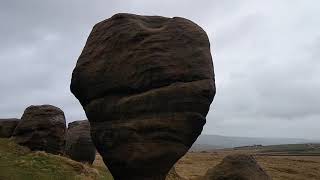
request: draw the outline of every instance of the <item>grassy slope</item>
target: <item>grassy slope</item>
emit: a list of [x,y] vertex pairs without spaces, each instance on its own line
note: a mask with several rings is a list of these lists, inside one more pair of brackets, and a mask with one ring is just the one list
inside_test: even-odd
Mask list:
[[[100,156],[98,156],[93,166],[87,165],[73,161],[67,158],[42,152],[32,152],[25,148],[17,145],[8,139],[0,139],[0,180],[86,180],[112,180],[112,176],[108,172]],[[226,150],[204,153],[189,153],[177,163],[177,173],[191,179],[203,176],[207,169],[219,163],[227,154],[234,153],[243,153],[256,154],[260,152],[268,153],[283,152],[287,154],[296,153],[303,154],[304,152],[318,154],[320,145],[311,144],[313,145],[289,145],[267,146],[257,150]],[[305,179],[316,180],[320,179],[320,156],[272,156],[256,156],[257,160],[262,167],[272,176],[274,180],[303,180]],[[171,177],[170,179],[176,179]]]
[[0,139],[0,180],[21,180],[19,179],[28,180],[83,180],[112,180],[112,176],[103,168],[87,165],[73,161],[67,158],[42,152],[32,152],[25,148],[17,145],[8,139]]

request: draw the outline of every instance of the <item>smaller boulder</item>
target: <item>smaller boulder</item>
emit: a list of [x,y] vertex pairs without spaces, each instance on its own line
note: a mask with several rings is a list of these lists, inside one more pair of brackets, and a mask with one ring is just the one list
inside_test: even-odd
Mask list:
[[54,154],[63,154],[64,151],[65,141],[66,124],[64,112],[60,109],[54,106],[50,105],[39,105],[35,106],[29,106],[24,112],[20,122],[15,129],[13,135],[13,139],[16,143],[29,148],[33,150],[43,151]]
[[204,179],[207,180],[271,180],[272,178],[262,169],[254,158],[254,157],[250,155],[240,154],[236,154],[232,155],[229,155],[224,158],[221,163],[214,167],[208,170],[206,174]]
[[19,121],[20,120],[15,118],[12,118],[8,119],[0,119],[0,138],[10,138],[12,135]]
[[90,126],[89,121],[85,120],[81,120],[83,121],[75,121],[68,124],[68,128],[66,138],[66,146],[65,153],[72,159],[76,161],[88,163],[92,164],[95,159],[96,153],[96,149],[91,139],[90,130]]

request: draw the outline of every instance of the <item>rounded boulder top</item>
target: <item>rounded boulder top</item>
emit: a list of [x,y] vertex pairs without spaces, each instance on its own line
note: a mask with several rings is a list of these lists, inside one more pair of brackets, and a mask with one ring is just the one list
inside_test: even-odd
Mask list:
[[33,113],[36,114],[49,115],[47,116],[60,114],[64,115],[64,112],[59,108],[55,106],[51,105],[44,104],[46,105],[32,105],[30,106],[25,109],[24,114],[28,113],[33,114]]
[[84,128],[89,131],[90,131],[90,122],[87,120],[79,120],[71,122],[68,124],[68,129],[77,128]]
[[[133,94],[142,92],[180,82],[190,82],[200,80],[209,79],[214,82],[214,74],[213,65],[210,50],[210,42],[204,30],[198,25],[187,19],[179,17],[170,18],[158,16],[145,16],[121,13],[115,15],[108,19],[96,24],[93,28],[82,52],[78,60],[72,75],[71,90],[78,99],[82,105],[86,105],[93,100],[102,96],[107,93],[124,93]],[[210,84],[214,87],[214,83]]]

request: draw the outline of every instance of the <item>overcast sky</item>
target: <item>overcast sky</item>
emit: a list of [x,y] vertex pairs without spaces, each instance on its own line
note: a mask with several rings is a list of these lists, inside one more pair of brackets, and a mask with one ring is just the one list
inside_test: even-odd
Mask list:
[[262,1],[252,0],[203,0],[193,1],[183,0],[179,1],[167,0],[154,1],[148,0],[103,0],[56,0],[52,1],[38,0],[2,0],[0,4],[0,90],[0,118],[20,117],[26,107],[32,104],[51,104],[59,107],[64,110],[68,122],[85,118],[84,112],[78,101],[71,93],[69,89],[71,74],[93,25],[119,12],[125,12],[146,15],[158,15],[170,17],[178,16],[187,18],[199,24],[208,34],[211,44],[216,76],[217,93],[208,115],[203,133],[238,136],[273,137],[291,137],[320,139],[320,1],[316,0],[266,0]]

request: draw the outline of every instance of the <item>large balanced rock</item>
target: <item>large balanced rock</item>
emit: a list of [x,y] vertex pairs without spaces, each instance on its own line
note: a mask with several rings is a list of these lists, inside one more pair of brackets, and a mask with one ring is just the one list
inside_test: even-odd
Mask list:
[[116,180],[126,180],[163,179],[177,160],[185,154],[200,134],[206,121],[206,116],[215,93],[213,65],[211,57],[209,40],[204,30],[191,21],[180,17],[168,18],[157,16],[142,16],[130,14],[116,14],[110,18],[95,25],[78,60],[72,76],[71,90],[83,106],[91,126],[91,135],[97,149]]
[[37,106],[29,106],[24,112],[20,122],[17,126],[13,134],[13,138],[15,142],[21,145],[29,147],[31,150],[35,150],[44,151],[55,154],[62,154],[64,150],[65,141],[66,123],[64,114],[62,110],[54,106],[50,105],[41,105]]
[[20,120],[15,118],[12,118],[8,119],[0,119],[0,138],[7,138],[11,137],[19,121]]
[[207,180],[271,180],[271,177],[263,170],[252,156],[243,154],[233,154],[235,155],[230,155],[225,157],[220,164],[208,170],[204,179]]
[[66,146],[65,153],[72,159],[81,162],[89,163],[92,164],[95,159],[96,154],[96,150],[94,145],[91,139],[90,130],[90,125],[88,121],[87,120],[84,120],[80,121],[75,121],[68,124],[68,128],[66,138]]

